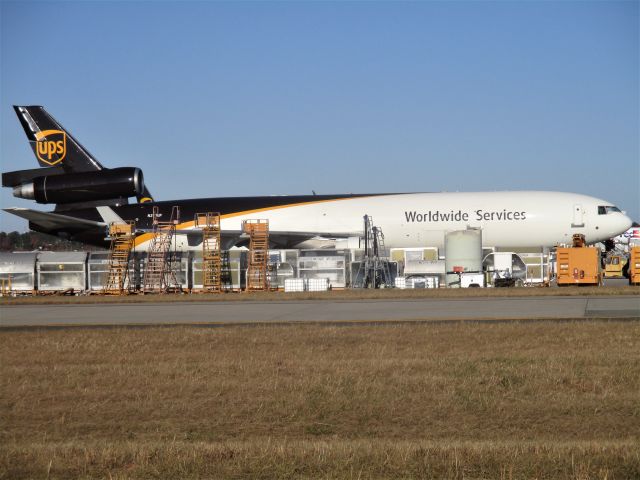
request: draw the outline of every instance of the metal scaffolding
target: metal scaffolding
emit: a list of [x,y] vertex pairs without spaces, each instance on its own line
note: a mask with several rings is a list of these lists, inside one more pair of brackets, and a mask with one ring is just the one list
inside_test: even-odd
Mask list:
[[111,223],[109,227],[109,236],[111,240],[110,250],[108,260],[108,266],[107,277],[103,293],[109,295],[120,295],[124,293],[124,288],[129,269],[129,261],[134,244],[135,236],[135,221],[125,223]]
[[195,227],[202,230],[202,255],[203,292],[221,292],[222,286],[221,236],[220,221],[220,214],[216,212],[209,212],[205,213],[198,213],[195,217]]
[[389,287],[393,286],[392,280],[389,267],[388,253],[385,245],[383,231],[378,227],[374,226],[372,216],[364,215],[364,254],[354,287],[359,288],[372,288]]
[[172,284],[176,284],[175,276],[171,267],[171,261],[170,250],[175,234],[176,226],[179,222],[180,212],[179,207],[173,206],[169,222],[161,222],[158,220],[160,216],[158,207],[156,205],[153,209],[153,236],[147,254],[147,262],[144,270],[143,287],[143,293],[165,293]]
[[243,223],[243,232],[249,235],[250,239],[248,268],[247,272],[246,287],[246,291],[263,291],[268,290],[269,286],[268,281],[268,260],[269,238],[269,225],[268,220],[245,220]]

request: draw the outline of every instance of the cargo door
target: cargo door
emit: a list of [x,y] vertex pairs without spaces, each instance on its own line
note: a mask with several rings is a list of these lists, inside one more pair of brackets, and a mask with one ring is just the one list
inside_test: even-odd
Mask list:
[[573,207],[573,222],[571,226],[574,228],[577,228],[584,227],[584,212],[583,208],[581,204],[575,204]]

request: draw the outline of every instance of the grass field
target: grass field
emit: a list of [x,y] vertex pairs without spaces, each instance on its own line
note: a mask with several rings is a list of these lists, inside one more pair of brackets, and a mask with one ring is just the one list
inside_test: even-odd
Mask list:
[[617,479],[640,478],[640,322],[582,322],[557,324],[547,323],[351,326],[346,327],[303,325],[211,328],[80,329],[60,330],[0,331],[0,478],[526,478]]

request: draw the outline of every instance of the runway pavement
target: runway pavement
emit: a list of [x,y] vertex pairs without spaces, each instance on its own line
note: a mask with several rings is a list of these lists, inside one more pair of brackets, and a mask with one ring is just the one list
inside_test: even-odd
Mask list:
[[640,319],[640,296],[622,296],[608,297],[595,296],[591,297],[549,297],[391,300],[251,302],[253,301],[195,303],[187,302],[165,303],[46,305],[4,306],[0,307],[0,327],[78,326],[117,325],[217,324],[316,322],[366,322],[474,320],[581,319],[610,318]]

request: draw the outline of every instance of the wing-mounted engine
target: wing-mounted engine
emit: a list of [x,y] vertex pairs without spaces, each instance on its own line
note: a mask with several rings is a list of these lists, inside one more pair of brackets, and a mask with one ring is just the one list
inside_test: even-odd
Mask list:
[[37,170],[30,170],[3,174],[3,187],[13,187],[13,195],[18,198],[31,199],[43,204],[67,204],[83,202],[91,202],[141,196],[145,190],[143,174],[141,169],[132,167],[118,168],[76,173],[68,173],[52,172],[46,175],[42,175],[44,169],[40,169],[40,175]]

